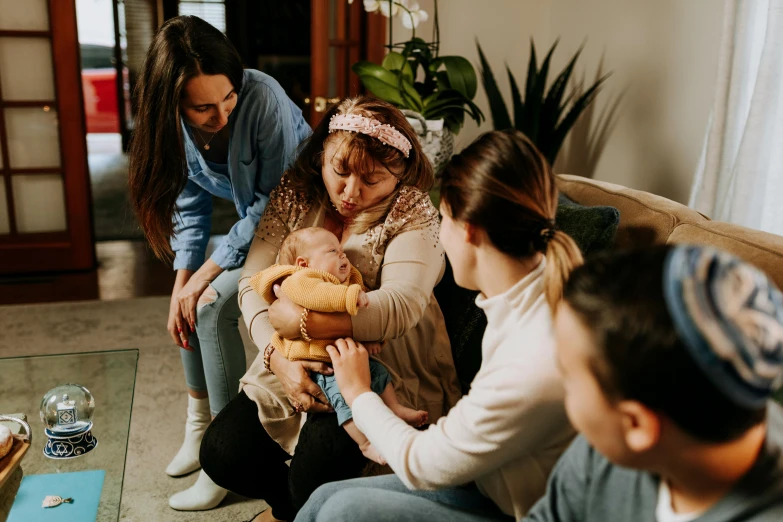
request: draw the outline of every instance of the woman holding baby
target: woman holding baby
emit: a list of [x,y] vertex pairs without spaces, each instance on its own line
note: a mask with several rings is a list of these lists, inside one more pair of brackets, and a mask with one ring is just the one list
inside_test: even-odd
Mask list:
[[[205,471],[217,484],[248,497],[265,499],[272,509],[262,514],[258,520],[290,520],[316,487],[331,481],[358,477],[368,463],[359,447],[339,425],[324,391],[311,379],[311,372],[329,376],[332,369],[323,361],[290,360],[269,345],[275,332],[284,339],[333,339],[350,337],[358,341],[382,343],[377,358],[384,364],[400,405],[425,412],[429,422],[435,422],[459,400],[460,391],[443,318],[432,291],[444,271],[445,259],[439,240],[440,220],[427,192],[433,184],[432,167],[424,155],[413,130],[399,110],[384,102],[368,98],[347,99],[326,114],[269,200],[239,280],[239,303],[251,337],[261,352],[242,380],[242,390],[215,419],[203,439],[200,460]],[[355,312],[319,313],[296,305],[280,291],[271,305],[250,286],[251,277],[275,264],[284,241],[293,231],[316,226],[331,232],[368,289],[366,305]]]

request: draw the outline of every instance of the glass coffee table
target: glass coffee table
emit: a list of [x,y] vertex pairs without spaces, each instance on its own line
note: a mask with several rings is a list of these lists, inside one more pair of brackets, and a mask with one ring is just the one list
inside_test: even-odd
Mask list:
[[[119,517],[138,356],[138,350],[113,351],[25,357],[0,358],[0,414],[24,413],[32,430],[32,445],[20,464],[24,475],[63,473],[92,470],[105,470],[105,475],[98,512],[97,521],[117,521]],[[99,440],[95,449],[79,457],[65,460],[54,460],[44,456],[43,451],[47,439],[39,414],[42,398],[52,388],[65,383],[75,383],[86,387],[95,398],[92,434]],[[7,484],[0,492],[0,505],[11,505],[10,495],[15,495],[19,485]],[[8,515],[0,508],[0,522]]]

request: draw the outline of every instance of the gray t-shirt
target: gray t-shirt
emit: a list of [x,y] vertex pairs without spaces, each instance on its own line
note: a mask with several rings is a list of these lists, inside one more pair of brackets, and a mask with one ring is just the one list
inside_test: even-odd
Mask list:
[[[656,508],[659,491],[659,479],[651,474],[614,465],[592,448],[581,435],[572,444],[559,461],[550,478],[545,496],[534,505],[522,522],[656,522]],[[756,463],[728,495],[692,521],[694,522],[783,522],[783,407],[770,401],[767,413],[767,436],[764,447]]]

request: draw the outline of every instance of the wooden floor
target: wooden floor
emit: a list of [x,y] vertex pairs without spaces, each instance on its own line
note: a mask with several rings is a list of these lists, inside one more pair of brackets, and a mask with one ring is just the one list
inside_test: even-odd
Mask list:
[[95,271],[61,274],[39,274],[17,277],[0,277],[0,304],[13,304],[89,300],[113,300],[162,295],[170,295],[173,285],[175,274],[171,268],[155,258],[145,242],[137,241],[108,241],[96,243],[96,253],[99,267]]

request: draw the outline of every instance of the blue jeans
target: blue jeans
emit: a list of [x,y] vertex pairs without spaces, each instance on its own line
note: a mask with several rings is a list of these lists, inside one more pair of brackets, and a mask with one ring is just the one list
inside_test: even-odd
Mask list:
[[[312,376],[314,380],[324,392],[337,415],[338,425],[342,425],[352,419],[352,411],[345,401],[342,394],[339,389],[334,375],[327,376],[313,372]],[[380,396],[392,380],[387,369],[379,362],[371,359],[369,362],[371,377],[371,390]]]
[[298,513],[295,522],[338,522],[342,521],[363,522],[396,522],[425,520],[431,522],[513,522],[513,517],[504,514],[493,502],[478,491],[474,484],[461,487],[429,491],[409,490],[394,474],[374,477],[360,478],[325,484],[317,489]]
[[244,347],[238,328],[238,320],[241,314],[238,303],[238,284],[241,268],[223,271],[210,285],[218,295],[214,302],[197,307],[197,316],[196,335],[191,334],[188,341],[193,351],[181,349],[181,355],[188,387],[195,391],[208,392],[211,412],[214,416],[227,405],[229,401],[237,395],[239,388],[239,380],[246,372],[246,361]]

